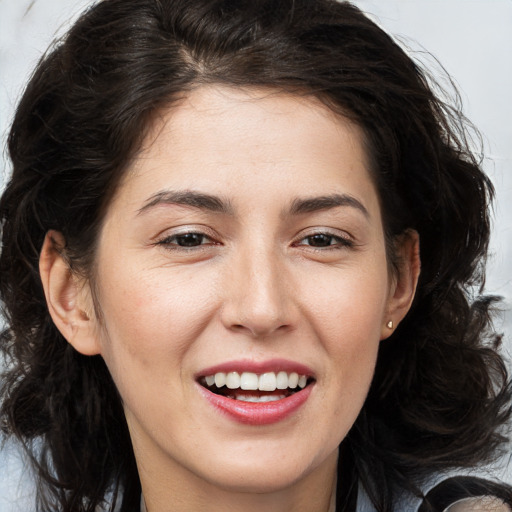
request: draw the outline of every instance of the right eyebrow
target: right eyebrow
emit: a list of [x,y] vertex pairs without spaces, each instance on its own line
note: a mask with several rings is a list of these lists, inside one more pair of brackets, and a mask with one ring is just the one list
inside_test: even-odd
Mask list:
[[157,193],[148,198],[142,207],[138,210],[137,215],[141,214],[159,205],[166,204],[187,206],[219,213],[233,214],[233,209],[229,201],[221,199],[220,197],[191,190],[177,191],[165,190]]
[[297,215],[331,209],[338,207],[351,207],[361,212],[367,220],[369,217],[369,212],[361,202],[353,196],[348,194],[332,194],[323,196],[304,198],[296,198],[292,203],[290,209],[290,215]]

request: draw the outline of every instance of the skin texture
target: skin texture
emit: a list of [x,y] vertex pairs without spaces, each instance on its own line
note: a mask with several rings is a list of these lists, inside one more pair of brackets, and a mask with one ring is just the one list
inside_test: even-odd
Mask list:
[[[255,90],[202,87],[155,119],[152,130],[122,182],[106,214],[96,257],[94,287],[71,273],[58,249],[64,242],[58,232],[49,233],[43,247],[40,268],[50,311],[57,326],[75,348],[85,354],[102,354],[123,399],[148,511],[240,510],[327,511],[336,474],[338,446],[354,422],[364,402],[373,374],[379,343],[393,332],[385,325],[392,319],[395,329],[411,304],[419,272],[418,241],[414,232],[400,238],[401,267],[396,275],[389,272],[378,196],[369,173],[361,130],[313,100]],[[220,413],[201,396],[196,378],[206,367],[231,361],[268,361],[279,358],[311,367],[316,380],[308,400],[297,412],[274,424],[259,426],[242,424]],[[223,203],[223,211],[161,200],[168,192],[208,194]],[[344,196],[344,205],[294,212],[298,200],[335,195]],[[179,246],[185,233],[199,233],[199,245],[186,248]],[[312,247],[320,239],[326,246]]]

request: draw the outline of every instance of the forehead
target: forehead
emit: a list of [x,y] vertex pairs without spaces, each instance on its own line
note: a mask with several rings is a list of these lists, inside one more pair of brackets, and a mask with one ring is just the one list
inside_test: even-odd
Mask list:
[[218,195],[225,195],[229,192],[244,192],[237,185],[246,184],[250,195],[278,190],[299,196],[343,192],[335,188],[355,186],[362,195],[375,195],[362,130],[354,123],[332,111],[317,99],[310,96],[304,97],[271,90],[205,86],[197,89],[155,116],[148,133],[120,188],[130,184],[140,194],[150,195],[158,188],[194,189],[203,187]]
[[[313,95],[300,95],[272,89],[252,88],[240,88],[210,85],[200,87],[176,100],[168,107],[158,111],[150,124],[150,130],[142,145],[142,154],[151,151],[152,146],[162,140],[162,132],[173,130],[176,144],[188,136],[202,136],[206,134],[213,145],[221,138],[230,138],[234,142],[250,144],[251,140],[257,143],[265,142],[271,145],[287,142],[287,134],[298,139],[306,138],[313,141],[325,137],[326,131],[343,133],[344,137],[349,132],[354,144],[364,143],[365,137],[363,130],[355,123],[346,117],[336,113]],[[277,132],[282,128],[280,137]]]

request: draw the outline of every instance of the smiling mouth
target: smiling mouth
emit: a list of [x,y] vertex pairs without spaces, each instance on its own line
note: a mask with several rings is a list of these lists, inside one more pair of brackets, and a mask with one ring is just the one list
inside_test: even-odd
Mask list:
[[212,375],[204,376],[199,379],[200,384],[214,394],[237,400],[246,402],[261,403],[276,401],[286,398],[300,391],[311,384],[315,379],[306,375],[300,375],[295,372],[289,372],[281,371],[279,372],[268,372],[260,374],[249,372],[218,372]]

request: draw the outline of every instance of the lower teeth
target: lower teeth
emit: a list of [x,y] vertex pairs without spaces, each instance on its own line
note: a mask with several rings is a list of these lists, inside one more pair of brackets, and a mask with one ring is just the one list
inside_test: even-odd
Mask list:
[[261,402],[268,402],[277,401],[286,398],[286,395],[265,395],[261,396],[241,395],[236,395],[234,398],[237,400],[247,402],[252,402],[256,403]]

